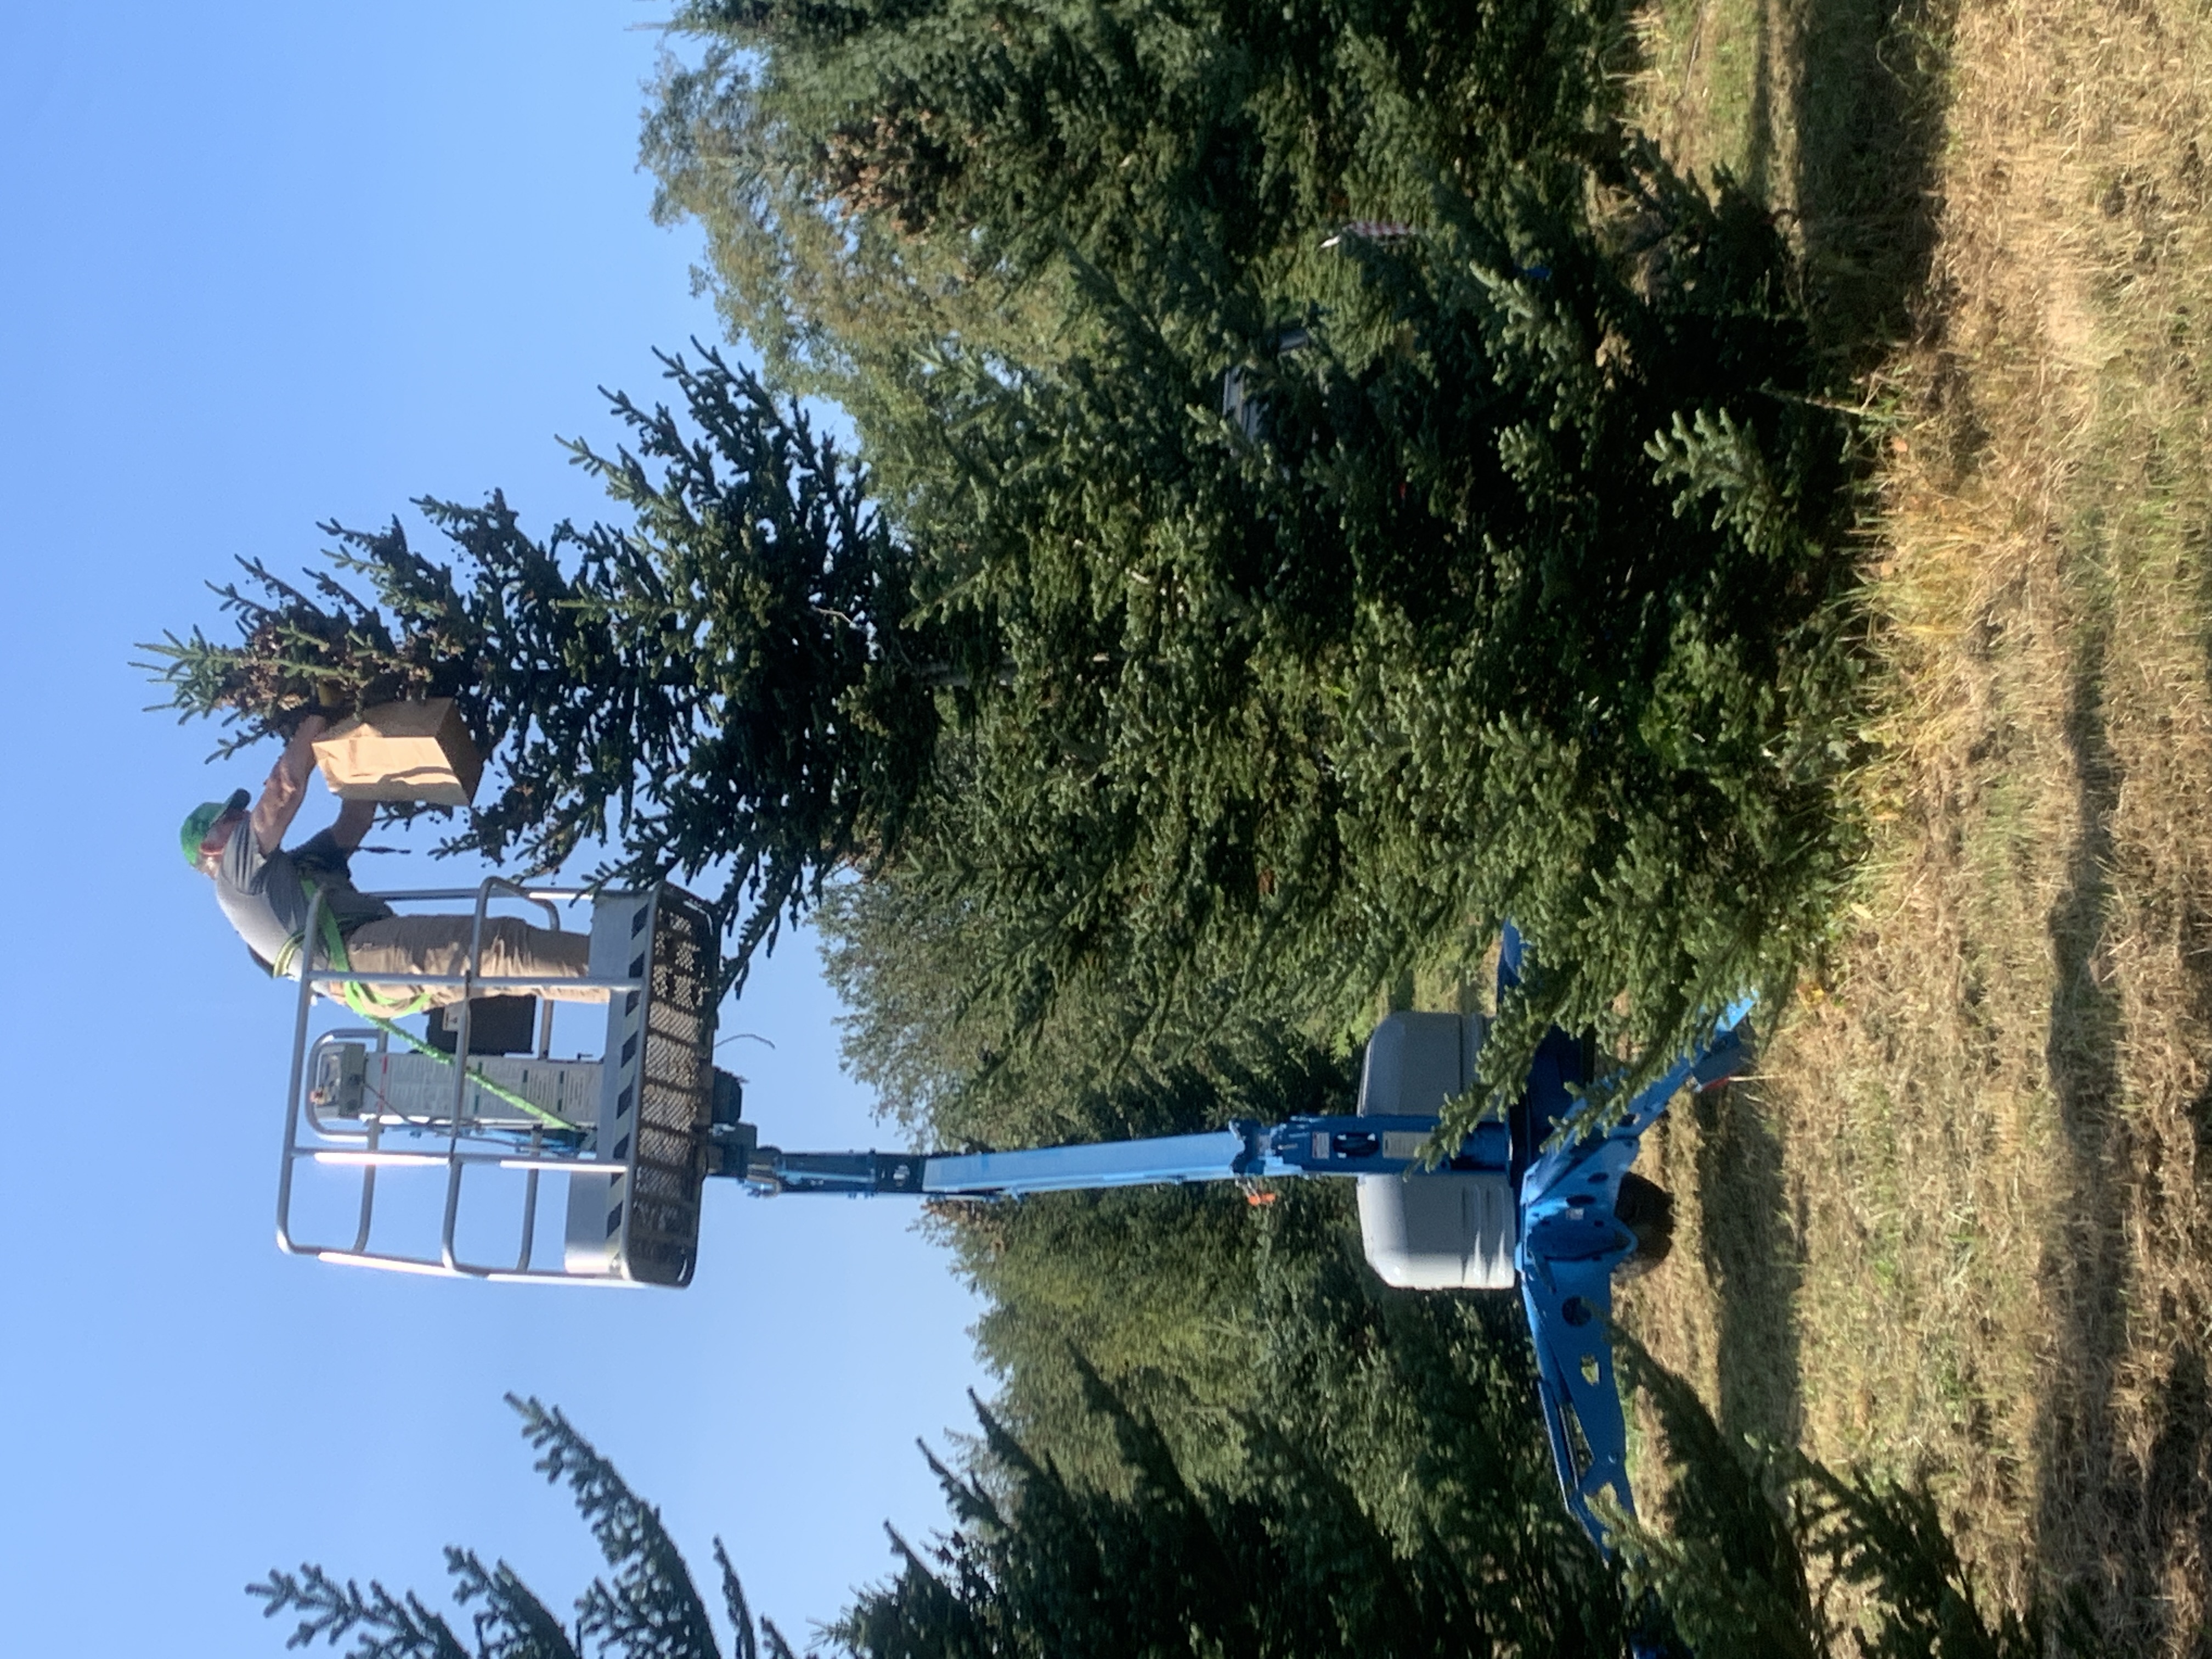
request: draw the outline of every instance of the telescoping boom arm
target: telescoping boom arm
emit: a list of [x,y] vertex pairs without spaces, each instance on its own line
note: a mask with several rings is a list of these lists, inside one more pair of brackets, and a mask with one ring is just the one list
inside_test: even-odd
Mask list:
[[[949,1198],[1007,1198],[1049,1192],[1319,1175],[1356,1176],[1402,1175],[1414,1170],[1437,1121],[1435,1115],[1303,1115],[1271,1127],[1240,1120],[1212,1133],[1018,1151],[937,1155],[875,1152],[788,1152],[772,1146],[744,1146],[742,1169],[726,1163],[716,1173],[739,1176],[761,1193],[900,1194]],[[1475,1136],[1453,1168],[1507,1170],[1510,1155],[1504,1124],[1493,1134]]]

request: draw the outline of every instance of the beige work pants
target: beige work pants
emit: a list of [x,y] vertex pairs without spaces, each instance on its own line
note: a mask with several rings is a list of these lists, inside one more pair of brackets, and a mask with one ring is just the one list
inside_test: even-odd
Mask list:
[[[479,976],[524,978],[544,981],[534,988],[504,987],[479,994],[537,994],[557,1000],[605,1003],[609,996],[606,988],[565,986],[560,982],[588,974],[588,934],[538,929],[514,916],[486,917],[476,970]],[[473,922],[468,915],[405,915],[362,924],[345,937],[346,951],[353,969],[366,978],[384,972],[459,975],[465,970]],[[403,997],[419,992],[431,1006],[450,1005],[464,1000],[460,985],[410,987],[386,983],[380,989]]]

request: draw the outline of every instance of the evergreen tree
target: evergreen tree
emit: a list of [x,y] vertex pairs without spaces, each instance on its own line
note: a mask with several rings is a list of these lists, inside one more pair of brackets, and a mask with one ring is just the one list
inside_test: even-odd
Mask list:
[[337,571],[367,586],[362,598],[326,571],[304,590],[249,564],[247,586],[218,589],[238,619],[240,641],[218,644],[198,630],[145,648],[183,716],[216,716],[234,731],[223,753],[287,730],[309,708],[337,713],[404,694],[454,696],[477,741],[495,755],[501,793],[445,845],[552,870],[586,842],[613,842],[621,854],[600,875],[623,882],[717,875],[721,916],[740,930],[730,970],[739,980],[752,951],[820,891],[830,872],[893,848],[928,780],[939,724],[937,688],[960,678],[962,642],[953,631],[914,632],[913,557],[869,504],[862,479],[795,407],[779,405],[750,373],[708,349],[698,364],[664,358],[684,413],[611,398],[634,444],[607,456],[576,441],[574,458],[602,482],[627,520],[531,537],[501,494],[476,508],[429,499],[416,503],[452,546],[453,563],[416,552],[398,520],[380,532],[329,526]]
[[[963,1268],[993,1304],[977,1334],[1003,1385],[995,1411],[1028,1453],[1072,1488],[1126,1502],[1141,1485],[1119,1417],[1135,1414],[1194,1488],[1273,1503],[1279,1446],[1294,1443],[1345,1485],[1376,1533],[1409,1559],[1437,1548],[1481,1588],[1470,1590],[1489,1629],[1513,1628],[1538,1651],[1605,1650],[1620,1611],[1610,1579],[1559,1502],[1516,1305],[1508,1297],[1408,1295],[1383,1289],[1365,1269],[1346,1192],[1328,1185],[1293,1186],[1249,1207],[1234,1190],[1039,1199],[953,1217]],[[1115,1406],[1101,1411],[1101,1382]]]
[[[829,1651],[865,1659],[1165,1656],[1616,1655],[1628,1631],[1619,1587],[1559,1509],[1547,1473],[1516,1437],[1486,1444],[1496,1406],[1516,1380],[1465,1360],[1455,1297],[1403,1297],[1441,1340],[1310,1346],[1296,1322],[1284,1327],[1286,1349],[1322,1366],[1270,1365],[1271,1385],[1241,1425],[1249,1456],[1234,1481],[1194,1477],[1169,1440],[1093,1374],[1085,1373],[1086,1407],[1107,1426],[1128,1474],[1118,1491],[1072,1480],[980,1406],[982,1461],[967,1474],[937,1463],[954,1525],[922,1550],[892,1535],[898,1569],[890,1582],[864,1591],[826,1633]],[[1677,1382],[1653,1376],[1666,1394],[1671,1444],[1706,1439],[1711,1476],[1700,1498],[1678,1505],[1669,1531],[1630,1529],[1631,1579],[1656,1584],[1698,1654],[1924,1655],[1947,1659],[2023,1659],[2045,1651],[2039,1618],[1984,1614],[1926,1498],[1796,1463],[1771,1498]],[[337,1579],[313,1565],[248,1586],[270,1616],[295,1616],[288,1646],[350,1644],[348,1659],[722,1659],[714,1619],[659,1516],[557,1411],[515,1401],[549,1480],[568,1482],[613,1572],[589,1584],[565,1622],[506,1565],[457,1547],[446,1552],[460,1622],[413,1595]],[[793,1659],[781,1632],[754,1615],[720,1542],[714,1549],[733,1659]],[[1829,1617],[1826,1597],[1839,1582],[1863,1590],[1861,1623],[1847,1630]],[[2069,1651],[2091,1652],[2087,1624],[2069,1618],[2052,1632]],[[1325,1285],[1311,1305],[1328,1325],[1340,1314]]]
[[[509,1395],[550,1482],[567,1482],[614,1576],[594,1580],[576,1601],[573,1624],[565,1625],[503,1560],[487,1569],[477,1552],[448,1546],[446,1553],[455,1603],[469,1616],[472,1643],[457,1636],[453,1621],[411,1592],[396,1596],[374,1581],[364,1594],[356,1581],[337,1582],[318,1565],[304,1565],[296,1574],[273,1569],[266,1581],[247,1586],[269,1616],[297,1615],[287,1648],[353,1641],[349,1659],[570,1659],[612,1653],[627,1659],[722,1659],[713,1620],[685,1562],[653,1508],[633,1494],[614,1468],[556,1410]],[[718,1540],[714,1547],[726,1614],[734,1633],[733,1659],[757,1659],[763,1639],[771,1659],[792,1659],[789,1645],[769,1621],[754,1621],[736,1574]]]
[[1129,1474],[1111,1421],[1091,1409],[1085,1376],[1095,1373],[1125,1405],[1152,1423],[1192,1479],[1232,1485],[1247,1460],[1242,1423],[1257,1406],[1266,1346],[1260,1321],[1260,1275],[1269,1231],[1260,1211],[1235,1191],[1209,1187],[1095,1194],[1040,1194],[1020,1204],[947,1207],[936,1225],[986,1307],[974,1330],[979,1353],[998,1380],[994,1411],[1028,1447],[1077,1483],[1125,1494]]
[[1512,200],[1495,220],[1471,206],[1422,237],[1346,252],[1297,348],[1239,370],[1267,412],[1256,438],[1215,414],[1206,401],[1236,342],[1219,316],[1200,338],[1176,338],[1129,295],[1101,288],[1097,308],[1112,329],[1088,360],[1054,377],[945,376],[931,433],[944,452],[902,513],[939,568],[937,614],[985,619],[1001,641],[1018,719],[981,718],[962,732],[969,788],[932,821],[929,855],[901,872],[933,904],[975,907],[1012,949],[975,957],[978,997],[1041,1008],[1111,977],[1152,1029],[1203,1027],[1223,1001],[1341,1042],[1368,1019],[1376,989],[1423,963],[1469,962],[1510,915],[1552,968],[1502,1024],[1485,1078],[1512,1088],[1547,1019],[1661,1056],[1739,987],[1779,973],[1820,932],[1845,859],[1832,793],[1853,684],[1837,602],[1849,571],[1823,533],[1841,449],[1826,411],[1745,384],[1802,362],[1803,340],[1774,283],[1778,251],[1766,228],[1708,211],[1656,262],[1674,301],[1643,298],[1592,235],[1536,201]]
[[678,9],[677,27],[710,43],[697,64],[668,64],[643,150],[662,185],[656,211],[702,222],[719,295],[734,329],[760,343],[778,374],[801,376],[868,417],[896,397],[908,358],[951,346],[1036,367],[1079,356],[1091,341],[1069,285],[1085,266],[1121,277],[1172,244],[1179,269],[1210,290],[1291,264],[1348,219],[1395,221],[1425,213],[1426,185],[1403,165],[1407,154],[1464,187],[1510,173],[1573,193],[1582,182],[1571,157],[1605,150],[1606,53],[1620,33],[1613,3],[1328,0],[1258,8],[1234,0],[1166,9],[1133,0],[1012,6],[940,0],[824,4],[699,0]]
[[[1032,1456],[987,1413],[981,1414],[995,1479],[962,1478],[939,1466],[957,1527],[927,1556],[899,1542],[903,1570],[889,1588],[864,1595],[831,1634],[847,1651],[863,1656],[988,1653],[1069,1659],[1196,1654],[1236,1656],[1562,1654],[1609,1651],[1614,1620],[1601,1610],[1547,1606],[1537,1585],[1511,1585],[1432,1535],[1407,1547],[1377,1523],[1338,1470],[1309,1448],[1255,1424],[1249,1480],[1241,1492],[1191,1481],[1156,1431],[1098,1388],[1094,1407],[1108,1418],[1132,1474],[1127,1498],[1076,1485]],[[1603,1575],[1591,1573],[1586,1586],[1611,1599]],[[1597,1630],[1583,1628],[1585,1612],[1599,1613]]]
[[[645,143],[668,213],[702,221],[726,313],[792,383],[832,392],[855,411],[890,513],[933,568],[932,614],[992,629],[1013,698],[960,726],[948,771],[961,785],[890,875],[909,922],[976,939],[957,982],[965,1046],[999,1057],[1032,1045],[1063,1003],[1135,1077],[1226,1023],[1273,1020],[1328,1048],[1356,1037],[1382,984],[1478,955],[1510,912],[1551,965],[1528,1006],[1508,1008],[1487,1081],[1510,1087],[1549,1018],[1656,1059],[1745,983],[1779,978],[1821,929],[1852,842],[1829,787],[1850,757],[1850,562],[1834,517],[1844,450],[1771,225],[1729,189],[1709,200],[1612,125],[1605,91],[1610,7],[1303,3],[1263,18],[1240,7],[761,3],[694,4],[678,21],[711,43],[699,64],[670,67]],[[864,1016],[870,1052],[928,1045]]]
[[983,1148],[1200,1132],[1236,1117],[1274,1121],[1300,1113],[1351,1109],[1353,1079],[1344,1053],[1307,1038],[1275,1010],[1240,1001],[1228,980],[1175,1007],[1145,1006],[1115,965],[1142,947],[1126,935],[1096,954],[1073,983],[1056,982],[1018,929],[1023,918],[1002,896],[957,875],[936,884],[908,860],[869,881],[842,884],[826,896],[821,919],[825,969],[843,1004],[846,1064],[876,1091],[879,1106],[933,1146]]

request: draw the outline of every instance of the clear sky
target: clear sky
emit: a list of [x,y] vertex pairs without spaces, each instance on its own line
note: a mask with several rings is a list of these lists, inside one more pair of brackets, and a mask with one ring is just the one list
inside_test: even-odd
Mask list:
[[[193,802],[260,780],[270,755],[209,769],[210,730],[149,714],[131,643],[217,617],[203,583],[241,554],[296,570],[315,556],[319,518],[374,525],[424,492],[470,500],[501,485],[535,528],[599,506],[554,434],[611,435],[595,386],[654,390],[651,348],[715,331],[686,281],[696,234],[653,227],[634,143],[662,7],[549,0],[234,0],[198,8],[120,1],[0,7],[0,743],[13,809],[0,818],[9,884],[0,977],[15,1036],[4,1099],[14,1267],[0,1278],[0,1594],[10,1652],[81,1656],[281,1652],[240,1586],[273,1565],[318,1559],[339,1573],[436,1589],[447,1541],[507,1557],[557,1605],[580,1588],[596,1558],[565,1499],[539,1481],[500,1397],[514,1389],[559,1403],[656,1503],[696,1565],[721,1534],[760,1607],[795,1637],[889,1566],[880,1522],[926,1534],[943,1513],[913,1441],[965,1426],[975,1304],[895,1205],[712,1194],[704,1260],[689,1291],[619,1294],[460,1285],[349,1271],[280,1257],[270,1234],[289,999],[256,975],[176,851],[175,824]],[[836,1070],[831,1003],[805,940],[786,943],[725,1024],[775,1038],[724,1050],[752,1079],[748,1112],[783,1146],[868,1145],[867,1102]]]

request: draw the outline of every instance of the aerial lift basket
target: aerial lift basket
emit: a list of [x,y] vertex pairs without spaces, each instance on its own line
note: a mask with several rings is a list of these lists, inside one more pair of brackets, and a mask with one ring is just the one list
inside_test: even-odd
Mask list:
[[[528,993],[532,981],[480,975],[376,975],[378,987],[460,985],[470,997],[448,1011],[452,1058],[392,1021],[315,1030],[315,993],[341,990],[348,975],[319,969],[302,979],[295,1021],[278,1203],[277,1242],[288,1252],[389,1270],[514,1281],[685,1285],[695,1270],[715,1086],[713,1049],[720,968],[713,915],[699,900],[668,885],[638,893],[526,887],[495,878],[477,888],[374,895],[390,902],[473,901],[478,936],[493,900],[534,904],[557,929],[562,902],[591,901],[589,974],[578,981],[607,990],[602,1053],[568,1060],[550,1054],[551,1008],[540,1018],[536,1054],[482,1055],[471,1031],[477,997]],[[311,1240],[295,1215],[295,1173],[304,1164],[348,1171],[358,1185],[350,1237]],[[483,1236],[477,1210],[502,1201],[514,1208],[514,1249],[488,1261],[465,1255],[462,1237]],[[541,1182],[549,1174],[567,1182],[563,1233],[555,1265],[537,1239]],[[379,1198],[425,1182],[443,1183],[442,1203],[385,1204],[386,1225],[379,1227]],[[384,1237],[434,1211],[435,1233],[403,1249]],[[490,1191],[493,1170],[523,1172],[520,1206]]]

